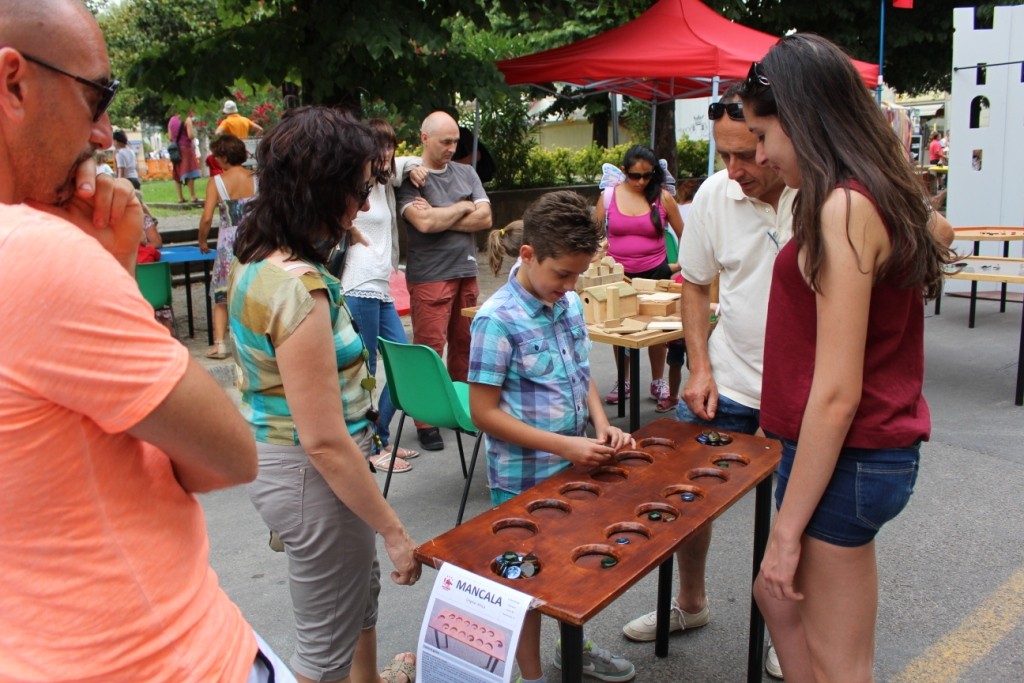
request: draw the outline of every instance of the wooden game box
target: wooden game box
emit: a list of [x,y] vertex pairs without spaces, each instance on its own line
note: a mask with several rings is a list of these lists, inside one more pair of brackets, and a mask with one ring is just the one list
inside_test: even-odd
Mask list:
[[[662,418],[634,432],[636,446],[620,450],[610,463],[594,468],[571,467],[509,501],[417,547],[416,558],[436,568],[445,561],[533,596],[538,610],[567,624],[581,626],[641,578],[671,556],[678,543],[708,524],[774,472],[781,454],[778,441],[728,432],[731,443],[714,446],[698,442],[704,427]],[[505,552],[536,556],[536,571],[531,577],[504,578],[499,557]]]

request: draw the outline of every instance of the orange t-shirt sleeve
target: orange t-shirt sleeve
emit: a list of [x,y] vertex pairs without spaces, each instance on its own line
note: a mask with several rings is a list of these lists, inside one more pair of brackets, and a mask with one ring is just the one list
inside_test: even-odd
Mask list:
[[11,380],[22,386],[27,394],[49,401],[88,417],[109,434],[128,430],[148,415],[163,401],[184,374],[189,358],[187,349],[175,340],[155,320],[152,308],[142,297],[135,280],[96,241],[65,221],[23,208],[16,228],[0,234],[0,261],[6,271],[5,282],[17,284],[17,293],[7,292],[0,307],[0,319],[7,321],[2,347]]

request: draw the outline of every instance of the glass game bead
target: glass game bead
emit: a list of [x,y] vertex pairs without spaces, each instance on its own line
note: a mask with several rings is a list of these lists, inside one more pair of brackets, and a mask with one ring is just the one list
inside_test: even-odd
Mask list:
[[615,539],[615,543],[622,545],[629,544],[630,542],[629,538],[623,537],[619,537]]
[[648,513],[648,519],[652,521],[657,521],[662,519],[662,514],[656,511],[651,511],[653,512]]
[[681,494],[681,499],[686,502],[691,502],[696,500],[696,496],[693,492],[687,491]]
[[615,557],[607,556],[601,560],[601,564],[602,568],[610,568],[616,565],[618,561]]

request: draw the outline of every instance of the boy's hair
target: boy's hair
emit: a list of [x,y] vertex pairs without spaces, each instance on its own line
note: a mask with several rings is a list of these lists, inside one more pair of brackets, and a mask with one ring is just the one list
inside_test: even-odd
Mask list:
[[488,235],[487,248],[490,268],[494,276],[497,277],[501,269],[504,257],[517,258],[523,239],[523,220],[515,220],[499,230],[494,230]]
[[549,258],[558,258],[570,254],[585,253],[592,256],[599,249],[599,238],[591,208],[583,197],[572,191],[558,191],[545,194],[531,204],[523,214],[523,244],[531,245],[539,261]]

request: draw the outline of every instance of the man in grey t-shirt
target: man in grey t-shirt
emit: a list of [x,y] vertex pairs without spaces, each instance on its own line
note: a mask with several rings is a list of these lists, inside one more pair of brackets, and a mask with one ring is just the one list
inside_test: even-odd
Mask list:
[[[462,308],[476,306],[478,293],[475,232],[490,229],[492,222],[491,205],[472,166],[450,162],[459,140],[459,129],[456,121],[446,113],[438,111],[427,116],[421,127],[423,165],[430,173],[423,187],[417,188],[407,178],[396,194],[396,205],[409,226],[406,276],[409,287],[414,343],[428,345],[443,356],[446,342],[448,346],[447,367],[453,381],[465,381],[468,371],[470,320],[461,315]],[[438,428],[416,422],[421,447],[427,450],[442,450],[443,442]]]

